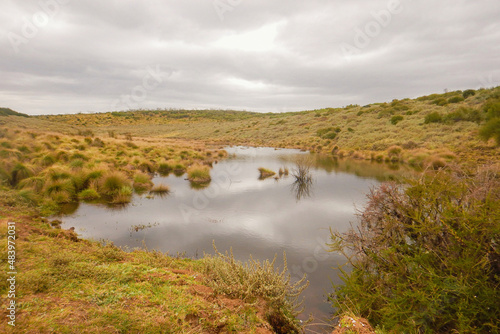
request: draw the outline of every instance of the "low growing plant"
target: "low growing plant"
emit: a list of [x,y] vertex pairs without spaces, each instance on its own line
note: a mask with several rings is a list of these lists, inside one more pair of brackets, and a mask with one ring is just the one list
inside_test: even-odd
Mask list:
[[275,267],[276,255],[272,262],[268,260],[262,262],[255,260],[251,257],[248,262],[242,263],[234,259],[232,252],[224,254],[219,253],[214,245],[216,256],[211,256],[206,254],[203,260],[207,283],[217,292],[249,302],[256,302],[260,298],[264,299],[268,305],[267,318],[276,333],[303,333],[300,323],[295,317],[303,311],[299,308],[302,303],[299,299],[300,295],[309,285],[305,276],[296,283],[291,283],[287,267],[286,254],[284,254],[284,267],[282,271]]

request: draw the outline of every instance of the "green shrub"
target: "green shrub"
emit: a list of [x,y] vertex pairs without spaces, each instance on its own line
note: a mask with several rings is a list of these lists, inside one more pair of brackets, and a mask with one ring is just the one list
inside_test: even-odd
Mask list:
[[491,100],[486,103],[483,107],[483,109],[486,115],[486,119],[488,120],[494,118],[500,118],[500,100]]
[[492,118],[484,124],[484,125],[480,130],[479,134],[482,139],[487,141],[491,138],[493,138],[498,146],[500,146],[500,118]]
[[448,99],[448,103],[458,103],[464,101],[464,97],[462,96],[456,96],[452,97]]
[[434,123],[439,123],[443,121],[443,118],[441,114],[437,112],[433,112],[425,116],[424,122],[425,124]]
[[475,109],[463,107],[461,107],[454,111],[449,113],[444,116],[444,121],[449,123],[462,121],[466,121],[480,123],[482,119],[482,115],[481,115],[480,111],[479,111]]
[[471,96],[474,96],[476,94],[474,90],[470,89],[469,90],[465,90],[462,95],[464,99],[466,99]]
[[345,285],[336,285],[332,301],[339,313],[354,310],[373,324],[395,333],[497,333],[500,329],[500,265],[500,247],[498,243],[500,232],[500,170],[482,169],[472,177],[462,171],[450,173],[443,170],[431,176],[421,178],[406,185],[385,184],[370,193],[368,206],[360,216],[359,225],[346,234],[332,232],[331,251],[341,251],[347,256],[352,267],[352,272],[341,271]]
[[396,125],[399,121],[403,120],[403,116],[399,115],[395,115],[393,116],[392,116],[390,120],[391,124]]
[[438,98],[434,100],[433,99],[432,104],[434,104],[440,106],[444,106],[448,104],[448,101],[444,98]]
[[333,140],[341,130],[338,126],[337,128],[331,127],[327,127],[329,128],[324,128],[317,130],[317,134],[320,138]]
[[500,146],[500,99],[492,99],[484,105],[483,109],[486,114],[486,119],[487,121],[480,130],[480,137],[484,140],[488,140],[493,137],[498,146]]

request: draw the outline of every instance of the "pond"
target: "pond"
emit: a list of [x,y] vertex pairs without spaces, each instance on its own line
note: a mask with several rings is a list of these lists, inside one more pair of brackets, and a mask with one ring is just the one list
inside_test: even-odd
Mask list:
[[[167,252],[171,255],[181,254],[193,258],[203,257],[203,252],[213,254],[213,241],[222,254],[232,248],[235,258],[242,261],[248,260],[250,255],[259,260],[271,259],[277,254],[277,264],[282,267],[283,252],[286,252],[288,266],[292,279],[300,279],[305,272],[310,285],[303,294],[305,298],[303,319],[312,313],[318,323],[331,317],[332,310],[327,300],[327,295],[332,289],[331,283],[341,283],[333,267],[346,262],[342,256],[328,252],[329,228],[345,232],[355,220],[356,208],[361,209],[366,202],[366,195],[371,188],[401,172],[387,168],[384,164],[334,159],[289,149],[228,147],[229,158],[214,164],[211,172],[212,182],[204,189],[193,188],[184,176],[155,177],[152,182],[167,184],[172,191],[168,196],[157,197],[134,195],[130,205],[113,209],[104,205],[82,203],[74,208],[74,213],[62,216],[63,228],[75,227],[75,231],[83,238],[98,240],[110,240],[116,245],[130,248],[141,247]],[[291,175],[297,159],[309,156],[313,163],[310,171],[312,182],[309,187],[294,187],[295,178]],[[276,178],[259,179],[259,166],[278,172],[280,168],[288,168],[291,174]]]

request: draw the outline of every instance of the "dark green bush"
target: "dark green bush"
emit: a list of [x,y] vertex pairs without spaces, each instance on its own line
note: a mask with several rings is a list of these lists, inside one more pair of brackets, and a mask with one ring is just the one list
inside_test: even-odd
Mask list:
[[466,99],[471,96],[474,96],[476,94],[474,90],[470,89],[469,90],[465,90],[462,95],[464,99]]
[[403,120],[403,116],[399,115],[396,115],[391,117],[390,122],[394,125],[396,125],[399,121]]
[[500,118],[500,100],[490,100],[484,105],[483,110],[484,111],[486,115],[486,119],[489,120],[495,118]]
[[493,137],[498,146],[500,146],[500,99],[493,99],[484,105],[483,109],[486,114],[486,119],[487,121],[480,130],[479,134],[483,140],[488,140]]
[[479,133],[482,139],[485,140],[489,140],[490,138],[494,138],[497,145],[500,146],[500,118],[492,118],[481,128]]
[[430,103],[440,106],[444,106],[448,104],[448,101],[444,98],[439,98],[434,100]]
[[448,99],[448,103],[458,103],[464,101],[464,97],[462,96],[456,96],[452,97]]
[[451,123],[453,122],[466,121],[479,123],[481,122],[483,117],[479,111],[475,109],[463,107],[459,107],[456,111],[451,112],[444,116],[444,121]]
[[443,118],[441,114],[437,112],[433,112],[427,115],[426,116],[424,122],[425,124],[434,123],[439,123],[443,121]]
[[327,127],[329,128],[324,128],[317,130],[317,135],[322,138],[324,139],[328,139],[333,140],[337,135],[337,133],[341,131],[341,129],[337,127],[338,128],[331,127]]
[[497,333],[500,329],[500,268],[500,170],[484,169],[471,178],[469,173],[442,171],[406,185],[385,184],[370,193],[368,206],[360,216],[360,224],[347,233],[343,234],[332,232],[331,251],[339,251],[348,257],[352,269],[350,273],[342,271],[344,285],[337,285],[331,299],[338,313],[355,312],[360,316],[368,318],[371,323],[394,333]]

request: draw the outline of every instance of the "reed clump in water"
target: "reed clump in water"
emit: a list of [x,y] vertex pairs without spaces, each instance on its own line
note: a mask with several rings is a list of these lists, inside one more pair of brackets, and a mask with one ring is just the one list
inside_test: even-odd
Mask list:
[[260,174],[259,179],[263,180],[264,179],[274,176],[276,173],[273,171],[272,170],[261,167],[259,168],[258,169]]
[[199,184],[206,184],[210,182],[211,180],[210,172],[210,168],[208,166],[204,165],[192,165],[188,170],[188,180],[194,183]]
[[168,185],[162,184],[160,184],[155,186],[150,190],[150,194],[157,195],[166,195],[170,193],[170,188]]
[[292,174],[295,179],[295,182],[298,183],[307,184],[311,184],[313,180],[311,175],[310,170],[312,166],[312,160],[308,157],[303,157],[296,160],[294,171],[293,169]]

